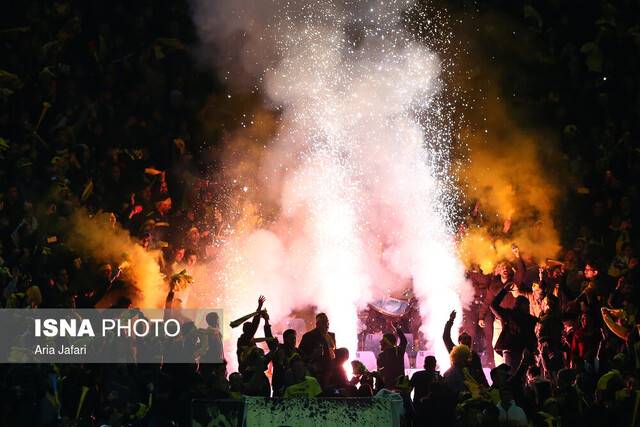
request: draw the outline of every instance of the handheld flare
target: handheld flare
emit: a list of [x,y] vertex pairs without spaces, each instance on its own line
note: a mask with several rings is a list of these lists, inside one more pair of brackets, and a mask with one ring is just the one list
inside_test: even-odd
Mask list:
[[262,310],[261,310],[250,313],[234,320],[234,321],[230,322],[230,326],[233,328],[240,326],[243,323],[256,315],[266,313],[266,309]]

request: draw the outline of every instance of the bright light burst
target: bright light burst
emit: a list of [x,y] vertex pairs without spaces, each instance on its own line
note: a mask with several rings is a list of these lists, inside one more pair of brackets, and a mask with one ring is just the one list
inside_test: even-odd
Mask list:
[[[443,108],[439,100],[441,65],[438,56],[405,32],[401,13],[412,3],[407,1],[303,2],[263,2],[237,1],[213,12],[234,18],[224,24],[231,30],[247,21],[243,61],[258,71],[257,78],[270,103],[282,111],[280,128],[258,173],[263,186],[279,184],[274,199],[281,209],[277,219],[259,229],[230,238],[223,249],[219,279],[224,289],[224,304],[229,312],[251,311],[247,295],[267,294],[273,318],[286,316],[290,310],[311,304],[328,313],[339,346],[348,347],[355,356],[358,310],[372,299],[399,289],[409,279],[413,280],[414,292],[419,299],[424,332],[442,368],[449,363],[440,336],[451,309],[460,310],[465,283],[462,265],[457,258],[452,235],[453,190],[447,177],[451,130],[436,119]],[[202,38],[221,43],[228,32],[213,29],[210,6],[203,0],[195,10]]]

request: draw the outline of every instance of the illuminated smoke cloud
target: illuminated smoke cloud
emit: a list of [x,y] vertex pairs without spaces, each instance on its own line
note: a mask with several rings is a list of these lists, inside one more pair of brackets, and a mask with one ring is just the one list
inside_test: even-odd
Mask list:
[[[151,251],[146,250],[130,236],[129,232],[118,224],[112,224],[108,214],[102,213],[92,217],[83,209],[78,209],[70,218],[67,243],[70,248],[89,254],[96,261],[102,263],[113,263],[113,270],[122,265],[122,278],[132,284],[134,288],[127,291],[127,296],[131,297],[134,305],[143,308],[156,308],[164,306],[168,290],[160,269],[161,252],[157,250]],[[117,292],[112,292],[101,302],[100,306],[109,306],[119,296]]]
[[[543,160],[544,153],[556,150],[553,139],[539,131],[518,128],[510,116],[507,107],[490,91],[486,91],[489,95],[483,102],[483,108],[487,111],[484,123],[491,133],[471,133],[464,137],[470,148],[470,161],[461,171],[461,177],[467,184],[465,191],[468,200],[478,200],[483,216],[482,220],[470,225],[459,247],[462,258],[468,265],[477,264],[486,272],[492,271],[497,262],[504,259],[512,259],[511,244],[516,242],[523,255],[534,262],[543,264],[547,258],[556,256],[560,250],[560,236],[554,222],[554,208],[561,192],[560,188],[550,175],[551,165]],[[505,233],[505,220],[508,228]]]
[[372,299],[400,289],[412,278],[415,295],[420,299],[424,331],[442,366],[449,364],[440,336],[450,311],[464,304],[466,285],[462,266],[457,257],[452,235],[453,192],[445,177],[447,173],[448,131],[418,118],[426,111],[437,111],[440,65],[438,57],[401,30],[400,14],[411,2],[356,2],[347,6],[321,1],[305,4],[262,1],[211,2],[203,0],[194,4],[194,18],[203,41],[203,49],[222,55],[222,60],[216,63],[221,76],[231,80],[239,68],[228,60],[226,46],[234,46],[244,74],[236,74],[249,89],[255,82],[272,106],[280,110],[279,127],[252,176],[239,177],[255,184],[278,209],[277,216],[255,228],[232,234],[223,245],[218,261],[217,300],[231,315],[253,311],[254,297],[263,292],[269,300],[269,311],[276,320],[288,315],[291,310],[313,304],[328,314],[339,345],[356,348],[357,310]]

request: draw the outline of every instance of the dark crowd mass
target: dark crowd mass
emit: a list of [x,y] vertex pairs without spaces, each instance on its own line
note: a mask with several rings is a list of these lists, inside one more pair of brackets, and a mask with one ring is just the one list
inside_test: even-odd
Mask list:
[[[538,42],[528,56],[541,59],[523,70],[514,80],[522,87],[518,102],[539,113],[535,119],[558,132],[571,181],[556,206],[563,250],[553,260],[531,259],[515,240],[510,257],[497,263],[493,271],[467,271],[475,294],[470,306],[452,314],[441,329],[452,367],[439,373],[436,357],[428,354],[414,363],[421,369],[405,377],[405,353],[416,359],[401,325],[389,323],[380,340],[375,369],[369,369],[335,339],[326,313],[315,313],[315,325],[302,335],[292,328],[273,336],[264,298],[259,297],[255,316],[242,325],[234,362],[208,363],[222,355],[220,326],[213,316],[200,336],[207,336],[192,364],[0,364],[0,426],[182,426],[201,416],[190,411],[193,399],[241,401],[246,396],[294,398],[365,398],[391,392],[400,398],[403,426],[640,426],[640,323],[636,318],[640,304],[638,256],[640,152],[637,144],[640,107],[637,75],[640,39],[637,4],[630,1],[565,5],[561,2],[542,2],[538,9],[520,2],[489,2],[484,6],[510,17],[518,30],[536,34]],[[90,215],[107,214],[114,225],[125,229],[146,250],[160,250],[162,271],[168,277],[210,261],[220,213],[215,209],[219,191],[205,160],[225,130],[203,129],[199,112],[212,108],[209,95],[223,99],[225,85],[195,63],[189,47],[198,43],[187,2],[158,0],[95,2],[57,0],[49,2],[15,2],[4,10],[0,40],[0,302],[4,308],[91,308],[111,294],[110,307],[127,308],[135,305],[118,259],[105,263],[66,244],[72,216],[80,210]],[[471,207],[461,222],[474,224],[480,212]],[[21,358],[20,349],[12,348],[9,358]],[[166,304],[180,303],[170,291]],[[262,323],[264,344],[255,336]],[[494,237],[510,239],[508,228]],[[344,367],[351,360],[352,376]],[[462,327],[452,330],[457,318]]]

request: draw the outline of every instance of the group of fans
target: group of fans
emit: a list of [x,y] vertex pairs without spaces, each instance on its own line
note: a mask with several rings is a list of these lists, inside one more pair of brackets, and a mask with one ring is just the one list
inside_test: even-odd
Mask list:
[[[402,398],[405,425],[473,425],[482,426],[505,425],[637,425],[640,406],[640,390],[634,384],[640,364],[640,337],[636,323],[636,309],[639,296],[635,258],[629,257],[626,265],[617,257],[603,274],[595,262],[585,262],[582,270],[575,270],[567,260],[547,268],[527,268],[518,248],[514,245],[515,269],[505,261],[497,266],[494,273],[485,275],[469,272],[468,276],[489,311],[484,313],[473,306],[463,309],[463,320],[457,346],[451,338],[452,328],[457,315],[454,310],[443,328],[443,341],[450,354],[451,367],[441,375],[437,369],[437,360],[430,354],[424,360],[424,369],[405,377],[406,336],[398,325],[383,335],[376,371],[369,372],[358,359],[351,362],[353,376],[349,379],[344,366],[349,358],[348,349],[336,347],[335,336],[329,332],[329,320],[323,312],[316,316],[316,327],[304,335],[297,346],[296,333],[293,329],[285,331],[282,344],[273,337],[266,312],[261,312],[263,298],[252,322],[246,323],[238,345],[239,373],[234,373],[231,389],[234,395],[305,397],[371,397],[390,390]],[[269,350],[267,354],[255,344],[253,339],[262,315],[265,319],[264,330]],[[270,361],[273,368],[271,387],[265,372]],[[494,356],[497,352],[505,362],[496,366]],[[491,340],[495,325],[498,332],[497,340]],[[483,336],[488,327],[490,336]]]
[[[468,278],[475,290],[474,302],[443,325],[443,337],[450,354],[451,368],[441,374],[434,356],[424,358],[424,369],[404,377],[404,354],[408,345],[401,327],[390,328],[382,337],[377,371],[370,372],[359,361],[352,361],[352,379],[343,366],[352,358],[329,331],[329,318],[318,313],[315,328],[301,337],[287,329],[279,341],[271,335],[268,316],[263,312],[245,325],[238,343],[238,372],[228,373],[226,363],[72,365],[0,364],[0,424],[10,426],[189,425],[193,399],[240,399],[244,396],[340,396],[367,397],[390,391],[400,396],[406,425],[635,425],[639,423],[637,309],[640,305],[637,252],[640,154],[634,145],[639,103],[625,102],[638,93],[631,69],[637,69],[638,55],[614,56],[616,45],[637,45],[637,27],[627,26],[626,19],[635,15],[630,5],[582,6],[575,14],[554,9],[566,6],[548,4],[543,8],[526,7],[522,25],[541,36],[538,58],[557,57],[557,63],[541,61],[549,78],[540,80],[538,70],[517,73],[514,80],[536,92],[519,97],[550,114],[548,126],[562,130],[562,149],[570,160],[568,171],[585,191],[569,193],[557,205],[564,249],[556,262],[530,259],[514,245],[512,259],[499,262],[493,272],[469,271]],[[224,123],[204,129],[200,119],[233,115],[220,106],[223,86],[209,70],[198,70],[187,48],[197,43],[187,2],[158,0],[97,2],[58,0],[51,2],[20,2],[6,9],[6,25],[0,30],[0,52],[4,59],[0,73],[0,303],[7,308],[56,308],[91,307],[113,290],[122,291],[110,306],[131,307],[133,287],[119,272],[120,258],[106,262],[66,245],[74,213],[107,214],[115,227],[125,230],[146,250],[160,250],[162,268],[167,277],[210,260],[220,222],[219,194],[228,190],[209,178],[219,171],[208,169],[216,141],[225,130]],[[533,99],[547,89],[531,82],[568,82],[562,91]],[[267,348],[256,345],[254,334],[263,319]],[[586,21],[593,22],[593,31],[580,33]],[[457,315],[461,321],[460,331],[451,331]]]

